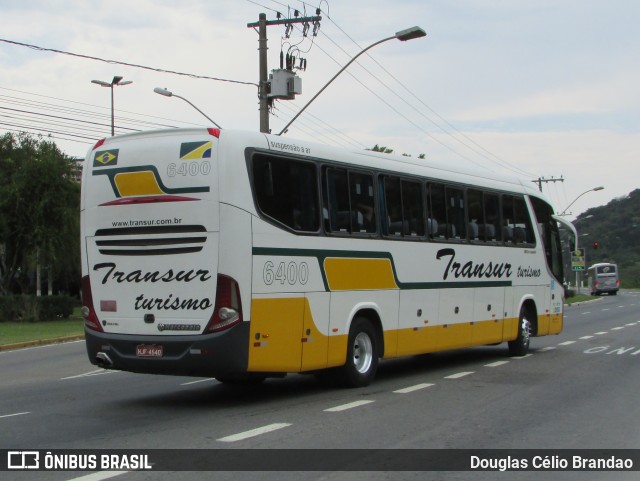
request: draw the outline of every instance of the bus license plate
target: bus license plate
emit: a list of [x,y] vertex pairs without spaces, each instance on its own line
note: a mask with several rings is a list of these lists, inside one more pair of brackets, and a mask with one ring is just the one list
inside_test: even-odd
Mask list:
[[139,357],[163,357],[163,345],[138,345],[136,348],[136,355]]

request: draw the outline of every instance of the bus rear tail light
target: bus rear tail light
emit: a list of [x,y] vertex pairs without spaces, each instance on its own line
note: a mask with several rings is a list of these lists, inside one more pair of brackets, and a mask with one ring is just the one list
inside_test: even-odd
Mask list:
[[242,313],[240,293],[238,284],[233,278],[219,274],[217,278],[217,283],[216,300],[214,312],[204,332],[207,333],[225,330],[242,321]]
[[101,326],[95,311],[92,295],[90,280],[89,276],[84,276],[82,279],[82,314],[85,322],[85,326],[89,329],[100,332],[104,332]]

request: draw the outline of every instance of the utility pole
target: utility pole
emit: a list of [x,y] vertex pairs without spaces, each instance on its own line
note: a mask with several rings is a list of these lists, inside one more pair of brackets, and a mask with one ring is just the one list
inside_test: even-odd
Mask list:
[[564,182],[564,178],[562,176],[559,178],[553,178],[546,179],[543,177],[539,177],[539,178],[532,181],[533,183],[537,183],[539,188],[540,192],[542,192],[542,183],[557,182]]
[[258,22],[246,24],[248,28],[257,28],[259,37],[259,86],[258,90],[260,119],[260,132],[266,133],[270,133],[269,120],[269,108],[272,100],[269,98],[270,88],[270,83],[268,77],[267,54],[268,49],[267,44],[267,27],[273,25],[290,25],[296,23],[300,23],[319,22],[322,17],[318,15],[311,17],[300,17],[267,21],[266,14],[260,12]]
[[259,38],[259,96],[260,128],[260,132],[270,133],[269,122],[269,104],[268,95],[269,91],[268,78],[267,53],[268,49],[267,44],[267,25],[266,14],[262,13],[259,16],[258,28]]

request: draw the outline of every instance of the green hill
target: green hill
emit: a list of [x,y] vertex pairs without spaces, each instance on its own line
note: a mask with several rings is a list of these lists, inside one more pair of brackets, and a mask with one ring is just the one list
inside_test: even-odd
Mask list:
[[618,264],[622,287],[640,287],[640,189],[636,189],[627,196],[615,199],[603,206],[592,208],[579,215],[575,223],[578,231],[580,247],[586,249],[587,266],[600,262],[610,262]]

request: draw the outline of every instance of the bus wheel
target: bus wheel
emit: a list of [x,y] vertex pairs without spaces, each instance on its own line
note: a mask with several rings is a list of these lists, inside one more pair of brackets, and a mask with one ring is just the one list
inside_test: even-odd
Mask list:
[[354,320],[350,329],[347,350],[347,359],[345,365],[338,369],[336,373],[338,382],[345,387],[363,387],[369,385],[375,376],[378,364],[378,353],[377,338],[375,330],[369,320],[363,317],[359,317]]
[[516,339],[508,342],[509,353],[513,356],[522,356],[526,355],[529,349],[532,325],[528,318],[529,314],[524,308],[520,312],[518,328],[518,335]]

